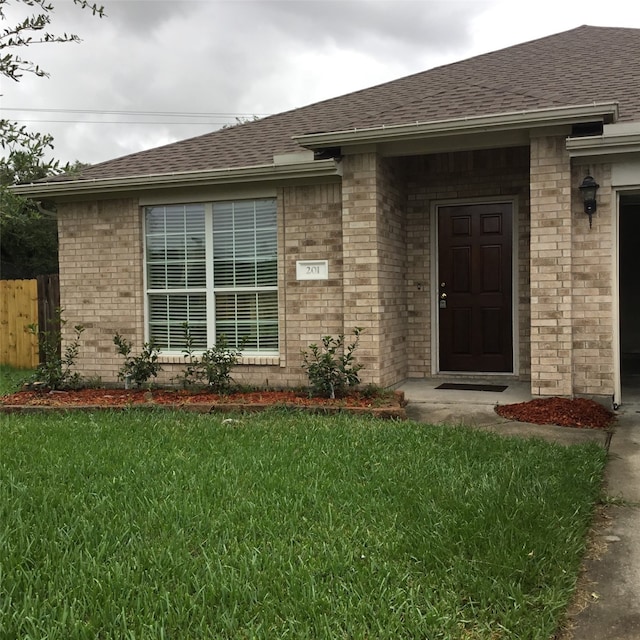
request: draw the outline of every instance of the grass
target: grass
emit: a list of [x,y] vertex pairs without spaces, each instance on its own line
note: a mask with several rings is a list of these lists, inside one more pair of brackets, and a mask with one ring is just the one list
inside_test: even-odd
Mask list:
[[0,364],[0,396],[12,393],[19,389],[21,385],[33,375],[33,370],[18,369],[9,365]]
[[595,445],[563,447],[534,440],[509,439],[470,430],[340,416],[326,417],[280,412],[250,415],[225,424],[222,416],[132,411],[118,413],[3,416],[0,428],[0,638],[95,639],[219,638],[426,638],[433,640],[549,639],[572,595],[594,503],[599,495],[605,453]]

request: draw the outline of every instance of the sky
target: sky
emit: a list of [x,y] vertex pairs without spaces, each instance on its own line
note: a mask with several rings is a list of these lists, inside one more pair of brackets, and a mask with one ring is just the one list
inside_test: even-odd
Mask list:
[[[39,44],[15,52],[49,72],[47,79],[25,74],[18,84],[2,77],[0,89],[0,116],[54,136],[55,148],[50,154],[61,161],[95,163],[208,132],[238,121],[285,111],[477,55],[587,24],[640,28],[640,3],[623,0],[538,0],[533,4],[514,0],[101,0],[107,17],[99,18],[68,0],[51,0],[55,8],[48,31],[52,33],[75,33],[83,40],[79,43]],[[34,12],[21,0],[0,0],[5,14],[2,30]]]

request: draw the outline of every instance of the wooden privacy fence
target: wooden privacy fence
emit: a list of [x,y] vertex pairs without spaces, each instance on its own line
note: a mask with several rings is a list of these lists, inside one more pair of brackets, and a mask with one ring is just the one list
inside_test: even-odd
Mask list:
[[58,322],[59,322],[58,311],[60,308],[60,296],[59,277],[56,273],[55,275],[42,275],[37,277],[38,297],[38,316],[37,321],[40,332],[44,332],[56,331],[59,329]]
[[27,325],[38,322],[38,299],[37,280],[6,280],[0,282],[0,363],[22,368],[34,368],[38,363],[38,338],[27,331]]
[[41,330],[53,330],[57,310],[60,304],[59,297],[59,282],[58,275],[42,276],[32,280],[0,280],[0,364],[5,364],[20,368],[35,368],[39,362],[38,338],[27,331],[29,324],[37,324]]

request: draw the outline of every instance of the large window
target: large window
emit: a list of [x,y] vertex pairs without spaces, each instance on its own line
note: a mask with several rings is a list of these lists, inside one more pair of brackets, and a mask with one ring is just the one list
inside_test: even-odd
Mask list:
[[179,351],[185,346],[184,326],[187,322],[196,347],[203,348],[213,345],[223,333],[230,344],[247,352],[275,354],[278,349],[277,268],[277,236],[276,203],[273,199],[148,207],[145,213],[146,256],[149,336],[164,351]]

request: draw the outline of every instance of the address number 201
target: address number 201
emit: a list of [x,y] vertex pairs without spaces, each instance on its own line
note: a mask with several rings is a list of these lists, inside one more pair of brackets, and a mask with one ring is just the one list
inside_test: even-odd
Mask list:
[[328,279],[328,260],[309,260],[307,261],[297,261],[296,266],[296,274],[298,280],[321,280]]

